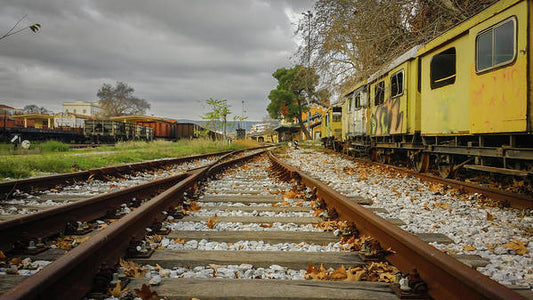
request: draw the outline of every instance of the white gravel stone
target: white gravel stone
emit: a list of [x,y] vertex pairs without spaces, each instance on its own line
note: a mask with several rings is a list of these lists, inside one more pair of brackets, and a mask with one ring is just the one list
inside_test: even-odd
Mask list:
[[[524,285],[533,288],[533,282],[528,276],[533,273],[533,243],[529,233],[533,225],[531,221],[533,217],[522,210],[510,208],[485,207],[476,200],[481,196],[474,194],[466,197],[450,189],[446,191],[432,191],[429,184],[411,176],[406,177],[392,172],[388,175],[374,172],[372,168],[333,154],[326,154],[311,150],[301,151],[289,149],[287,162],[318,178],[332,187],[348,196],[361,196],[374,200],[372,207],[385,208],[389,213],[377,213],[383,217],[400,219],[407,224],[401,228],[414,233],[422,233],[431,232],[444,234],[453,240],[453,244],[447,245],[431,244],[435,247],[457,253],[476,254],[490,260],[490,264],[477,270],[504,284]],[[514,250],[504,247],[506,243],[511,242],[515,237],[527,245],[529,252],[523,255],[516,254]],[[475,247],[474,251],[464,251],[466,244]],[[490,251],[487,243],[494,247],[494,253]],[[351,169],[351,175],[344,170]],[[487,220],[489,215],[493,220]]]

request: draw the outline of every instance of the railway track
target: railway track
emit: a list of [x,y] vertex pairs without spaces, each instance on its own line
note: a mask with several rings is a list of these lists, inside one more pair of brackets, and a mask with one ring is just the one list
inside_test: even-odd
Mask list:
[[73,185],[80,183],[85,183],[89,181],[96,180],[109,181],[118,176],[119,179],[130,174],[134,176],[140,172],[169,170],[182,164],[190,161],[199,160],[222,155],[229,153],[229,151],[217,153],[178,158],[162,159],[122,165],[118,166],[113,166],[76,172],[17,180],[2,182],[0,184],[0,203],[10,199],[14,196],[17,198],[24,197],[24,194],[30,194],[45,190],[53,189],[58,190],[66,186]]
[[[123,282],[130,281],[127,288],[174,298],[237,298],[350,299],[396,299],[397,295],[389,287],[389,282],[395,279],[397,270],[376,253],[384,254],[374,242],[360,245],[357,253],[346,251],[355,246],[354,239],[368,233],[374,237],[368,241],[378,241],[383,249],[391,248],[393,254],[385,257],[405,273],[410,271],[412,288],[421,293],[427,285],[430,296],[439,299],[465,298],[472,299],[522,299],[519,295],[442,253],[357,204],[311,177],[270,155],[273,166],[268,173],[268,163],[265,158],[255,158],[257,153],[239,158],[241,166],[238,170],[228,169],[237,162],[227,160],[222,163],[192,170],[170,188],[94,234],[79,246],[60,256],[50,265],[0,295],[0,299],[35,299],[40,298],[75,299],[83,297],[91,288],[100,293],[117,287],[116,280],[110,286],[119,259],[126,256],[127,249],[142,249],[139,241],[154,228],[153,224],[166,220],[171,231],[166,235],[153,235],[145,240],[155,249],[151,257],[131,257],[121,263],[130,278],[122,278]],[[383,282],[351,281],[362,277],[377,278]],[[345,281],[302,280],[306,278],[341,279]],[[417,269],[424,283],[418,280],[412,269]],[[187,210],[187,216],[180,215],[181,209]],[[290,182],[279,182],[272,175]],[[369,258],[381,260],[377,262],[368,262]]]
[[430,173],[419,173],[409,168],[397,166],[390,164],[385,164],[378,162],[372,162],[368,160],[357,158],[343,153],[333,152],[349,159],[354,160],[364,164],[373,164],[378,165],[402,172],[412,176],[414,176],[429,182],[432,182],[450,186],[471,193],[480,193],[493,200],[501,202],[505,206],[509,206],[517,208],[533,209],[533,197],[523,194],[516,193],[488,187],[473,183],[469,183],[464,181],[437,176]]

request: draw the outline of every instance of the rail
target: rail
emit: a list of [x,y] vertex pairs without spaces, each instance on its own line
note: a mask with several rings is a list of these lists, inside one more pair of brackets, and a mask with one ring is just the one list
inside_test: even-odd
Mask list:
[[415,268],[428,286],[428,294],[436,299],[524,299],[522,296],[443,253],[413,235],[393,225],[339,193],[320,181],[285,163],[270,153],[270,158],[277,169],[286,173],[286,176],[297,180],[311,188],[316,188],[317,197],[323,199],[329,207],[335,208],[341,218],[355,223],[358,230],[376,238],[384,249],[391,248],[395,253],[386,258],[403,272],[410,272]]
[[15,299],[79,299],[87,293],[94,277],[102,265],[115,265],[119,258],[123,256],[131,240],[142,239],[145,233],[145,228],[156,222],[163,221],[167,217],[162,212],[171,209],[180,199],[184,192],[193,187],[197,182],[215,174],[234,164],[245,161],[265,152],[262,151],[233,160],[220,163],[218,161],[208,166],[190,171],[184,179],[167,190],[153,198],[134,211],[115,222],[105,229],[97,233],[88,240],[72,250],[39,272],[30,277],[0,296],[0,300]]

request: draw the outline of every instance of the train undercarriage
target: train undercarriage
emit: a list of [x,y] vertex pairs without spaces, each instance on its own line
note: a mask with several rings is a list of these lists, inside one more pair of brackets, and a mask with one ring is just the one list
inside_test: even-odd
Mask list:
[[350,137],[344,142],[324,138],[324,146],[352,156],[368,156],[372,160],[387,164],[401,160],[410,162],[410,166],[418,172],[426,172],[433,169],[441,176],[447,178],[453,178],[460,168],[492,173],[522,177],[527,177],[531,181],[533,177],[533,135],[529,134],[503,135],[486,135],[429,136],[413,135],[395,135],[380,137],[370,137],[366,136]]

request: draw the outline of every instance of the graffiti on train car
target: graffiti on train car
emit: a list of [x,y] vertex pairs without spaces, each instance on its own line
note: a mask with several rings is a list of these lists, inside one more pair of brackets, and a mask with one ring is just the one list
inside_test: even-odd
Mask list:
[[370,121],[370,125],[371,135],[379,135],[394,134],[401,133],[403,120],[403,116],[404,112],[400,110],[400,98],[395,98],[397,99],[388,100],[382,105],[378,106],[372,114]]
[[471,78],[472,86],[470,94],[470,101],[472,108],[470,113],[471,125],[471,129],[473,133],[500,132],[508,131],[509,132],[526,130],[525,125],[527,102],[526,62],[518,61],[514,66],[500,69],[480,76],[475,74],[471,74]]

